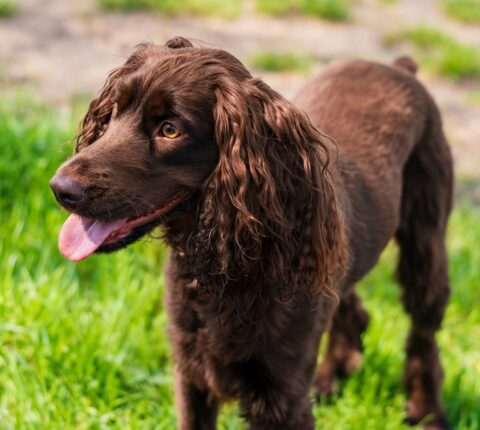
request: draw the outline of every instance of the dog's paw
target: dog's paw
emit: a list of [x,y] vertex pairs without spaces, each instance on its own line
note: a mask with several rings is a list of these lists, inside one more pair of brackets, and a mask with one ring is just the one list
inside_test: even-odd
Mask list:
[[313,385],[313,391],[316,402],[329,398],[338,391],[338,387],[337,378],[331,373],[326,373],[318,372],[315,378]]
[[361,368],[362,364],[363,356],[361,352],[355,349],[351,349],[347,355],[343,363],[342,362],[341,374],[347,376],[357,372]]
[[436,415],[432,414],[425,416],[424,414],[424,418],[419,418],[415,408],[412,401],[407,402],[407,416],[405,419],[405,423],[413,426],[416,425],[421,424],[423,430],[449,430],[451,429],[445,416],[441,413]]
[[450,430],[451,428],[446,420],[435,420],[435,421],[428,423],[424,425],[423,430]]

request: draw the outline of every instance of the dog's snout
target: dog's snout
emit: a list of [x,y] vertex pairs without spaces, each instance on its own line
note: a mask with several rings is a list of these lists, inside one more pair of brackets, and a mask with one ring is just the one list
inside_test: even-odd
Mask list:
[[85,195],[85,188],[76,180],[71,177],[57,173],[51,180],[49,184],[58,202],[69,207],[73,207],[74,206],[82,201]]

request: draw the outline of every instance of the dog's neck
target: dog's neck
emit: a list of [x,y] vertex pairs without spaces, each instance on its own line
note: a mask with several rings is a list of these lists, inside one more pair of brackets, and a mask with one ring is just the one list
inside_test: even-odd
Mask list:
[[164,239],[168,245],[180,255],[185,255],[187,251],[188,241],[195,228],[195,216],[193,211],[186,211],[167,224],[164,231]]

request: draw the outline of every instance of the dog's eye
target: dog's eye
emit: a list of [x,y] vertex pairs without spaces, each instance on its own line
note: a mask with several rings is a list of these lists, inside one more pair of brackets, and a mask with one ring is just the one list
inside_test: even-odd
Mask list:
[[181,133],[179,129],[173,124],[169,122],[166,122],[162,125],[161,130],[161,134],[165,137],[171,139],[177,138]]

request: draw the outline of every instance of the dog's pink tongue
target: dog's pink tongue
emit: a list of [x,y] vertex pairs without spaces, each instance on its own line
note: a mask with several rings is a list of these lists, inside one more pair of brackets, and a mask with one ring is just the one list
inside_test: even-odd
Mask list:
[[61,253],[67,258],[73,261],[79,261],[91,255],[105,240],[112,232],[119,229],[126,221],[125,219],[105,222],[82,217],[73,213],[68,218],[63,225],[59,235],[58,244]]

